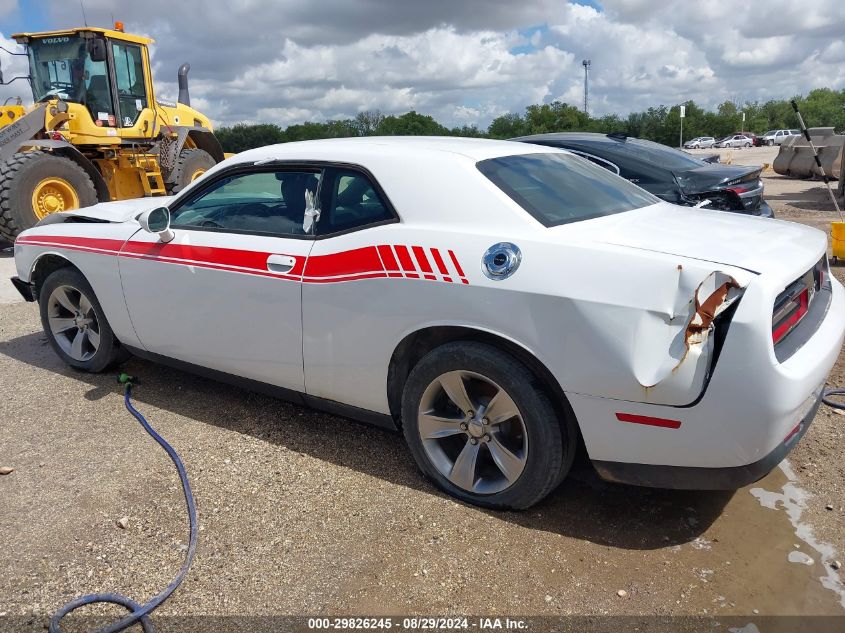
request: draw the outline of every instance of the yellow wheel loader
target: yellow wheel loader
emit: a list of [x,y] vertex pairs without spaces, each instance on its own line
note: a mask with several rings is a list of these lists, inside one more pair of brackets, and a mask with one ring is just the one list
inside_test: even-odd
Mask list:
[[83,207],[106,201],[174,194],[225,157],[208,118],[191,107],[187,82],[188,64],[183,64],[178,71],[179,95],[177,104],[156,100],[147,46],[154,40],[124,33],[119,22],[111,29],[87,27],[48,32],[15,34],[13,38],[25,47],[25,53],[9,53],[28,57],[29,75],[4,81],[0,70],[0,84],[26,78],[31,86],[33,105],[26,109],[18,98],[17,104],[0,106],[0,238],[11,239],[50,213]]

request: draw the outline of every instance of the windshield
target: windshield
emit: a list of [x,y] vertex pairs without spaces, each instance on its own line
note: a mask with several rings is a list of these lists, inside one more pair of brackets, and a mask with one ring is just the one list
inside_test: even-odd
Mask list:
[[769,130],[771,131],[767,131],[761,136],[767,136],[774,135],[776,134],[776,130]]
[[477,162],[477,169],[526,211],[547,227],[619,213],[655,204],[658,200],[652,195],[609,171],[575,155],[560,153],[544,153],[501,157]]
[[105,61],[95,62],[91,60],[86,47],[86,41],[82,37],[69,35],[50,37],[33,40],[29,45],[29,60],[32,79],[33,97],[36,102],[53,95],[67,101],[85,104],[94,120],[104,126],[114,125],[114,114],[106,65]]

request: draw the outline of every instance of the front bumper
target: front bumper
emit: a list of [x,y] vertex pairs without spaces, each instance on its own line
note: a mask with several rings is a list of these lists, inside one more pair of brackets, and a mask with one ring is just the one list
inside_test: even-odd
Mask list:
[[783,442],[768,454],[756,462],[740,466],[715,468],[671,466],[602,461],[592,461],[593,465],[600,476],[608,481],[646,487],[692,490],[734,490],[755,482],[763,478],[782,461],[807,431],[817,412],[822,400],[823,384],[812,398],[809,410],[796,427]]
[[10,280],[15,287],[26,301],[31,302],[36,301],[36,291],[34,285],[23,281],[17,277],[12,277]]

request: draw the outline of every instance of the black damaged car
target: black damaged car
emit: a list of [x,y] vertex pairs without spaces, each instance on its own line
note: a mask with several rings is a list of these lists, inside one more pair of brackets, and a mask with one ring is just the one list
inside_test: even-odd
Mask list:
[[760,176],[762,168],[706,162],[692,155],[664,145],[618,133],[578,133],[540,134],[515,138],[511,140],[566,149],[618,174],[662,199],[672,203],[774,218],[773,210],[763,199],[763,186]]

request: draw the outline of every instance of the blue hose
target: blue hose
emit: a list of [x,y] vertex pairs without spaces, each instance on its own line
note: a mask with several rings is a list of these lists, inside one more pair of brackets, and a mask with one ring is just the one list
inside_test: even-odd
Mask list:
[[153,633],[154,629],[149,614],[157,608],[172,594],[185,578],[194,557],[197,543],[197,527],[195,503],[184,465],[176,452],[149,424],[142,414],[134,408],[130,399],[132,383],[130,378],[120,380],[125,382],[124,400],[127,410],[135,417],[145,430],[167,453],[175,465],[179,474],[188,511],[190,527],[190,539],[186,557],[176,577],[163,591],[142,605],[120,594],[112,593],[89,594],[75,599],[62,606],[51,619],[49,625],[49,633],[61,633],[60,622],[69,613],[83,606],[103,602],[121,605],[132,613],[98,631],[98,633],[117,633],[139,622],[145,633]]
[[822,400],[825,404],[833,408],[841,410],[845,410],[845,403],[831,399],[833,395],[841,396],[845,395],[845,389],[841,388],[835,389],[829,389],[825,391],[823,395]]

